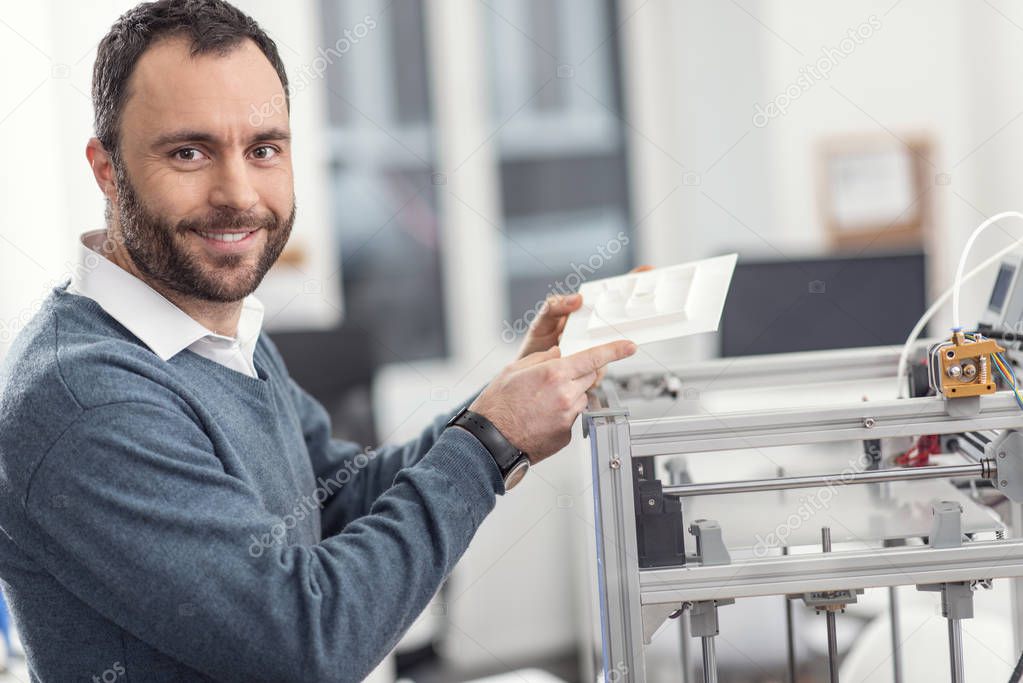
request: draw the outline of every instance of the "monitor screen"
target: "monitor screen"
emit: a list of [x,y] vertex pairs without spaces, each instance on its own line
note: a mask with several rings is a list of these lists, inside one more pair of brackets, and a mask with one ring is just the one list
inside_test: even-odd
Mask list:
[[988,304],[988,309],[992,312],[997,313],[1001,313],[1009,287],[1016,269],[1014,264],[1002,263],[996,278]]
[[740,256],[723,311],[719,335],[721,356],[732,356],[885,345],[901,345],[926,308],[926,275],[924,254],[911,254],[791,260],[745,261]]

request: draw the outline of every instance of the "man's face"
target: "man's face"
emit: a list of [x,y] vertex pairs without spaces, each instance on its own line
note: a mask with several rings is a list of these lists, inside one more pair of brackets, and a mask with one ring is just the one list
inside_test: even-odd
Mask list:
[[118,214],[123,242],[136,267],[150,280],[180,294],[207,301],[228,302],[240,300],[252,292],[281,253],[291,232],[295,208],[288,119],[282,84],[274,68],[255,44],[247,40],[228,54],[190,57],[185,39],[173,38],[159,42],[142,55],[130,80],[129,95],[121,117],[120,162],[116,169]]

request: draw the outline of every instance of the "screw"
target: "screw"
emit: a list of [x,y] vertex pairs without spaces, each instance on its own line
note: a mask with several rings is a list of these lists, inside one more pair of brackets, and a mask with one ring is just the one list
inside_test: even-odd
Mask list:
[[621,464],[620,459],[616,458],[615,458],[610,461],[610,468],[613,470],[617,470],[620,468]]
[[868,417],[863,420],[863,426],[869,429],[874,427],[876,423],[875,419],[871,417]]
[[1007,486],[1007,480],[1004,480],[1004,479],[1000,481],[1000,486],[1003,487]]
[[653,507],[657,504],[656,503],[655,499],[650,499],[648,501],[648,505],[651,507]]
[[1004,451],[1000,451],[998,454],[998,456],[1000,459],[1004,459],[1006,457],[1006,453]]

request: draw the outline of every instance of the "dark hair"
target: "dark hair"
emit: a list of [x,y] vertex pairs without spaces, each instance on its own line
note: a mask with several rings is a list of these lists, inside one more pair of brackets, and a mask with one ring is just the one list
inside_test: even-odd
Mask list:
[[172,36],[184,36],[191,40],[191,57],[211,53],[223,57],[241,45],[245,39],[253,40],[276,70],[284,90],[286,104],[290,113],[290,101],[287,76],[275,43],[259,26],[255,20],[224,0],[161,0],[140,4],[122,15],[99,44],[93,72],[92,96],[94,109],[95,134],[116,163],[122,110],[128,97],[128,82],[140,57],[155,41]]

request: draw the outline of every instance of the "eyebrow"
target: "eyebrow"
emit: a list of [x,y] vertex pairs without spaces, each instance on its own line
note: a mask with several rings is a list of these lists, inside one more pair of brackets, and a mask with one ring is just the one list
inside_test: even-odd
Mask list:
[[[204,131],[189,129],[183,129],[160,135],[152,144],[152,148],[160,148],[168,145],[189,142],[201,142],[216,145],[220,145],[222,141],[216,136]],[[249,137],[247,144],[271,141],[290,141],[291,137],[290,132],[283,128],[276,127],[260,131]]]

